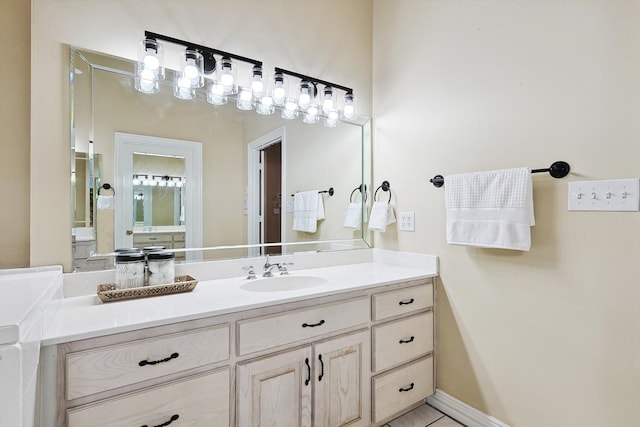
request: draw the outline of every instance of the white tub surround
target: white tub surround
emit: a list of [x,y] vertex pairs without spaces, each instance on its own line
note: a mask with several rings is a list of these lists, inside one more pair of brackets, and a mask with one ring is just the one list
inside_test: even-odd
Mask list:
[[37,370],[39,365],[40,345],[44,327],[48,325],[52,316],[49,305],[50,299],[62,297],[62,267],[47,267],[43,268],[0,270],[0,415],[0,427],[34,426]]

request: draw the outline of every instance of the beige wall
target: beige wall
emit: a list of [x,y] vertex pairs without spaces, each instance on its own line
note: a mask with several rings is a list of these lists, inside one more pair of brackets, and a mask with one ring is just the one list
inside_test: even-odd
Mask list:
[[[277,0],[266,2],[259,0],[236,1],[228,0],[212,2],[200,0],[172,1],[143,1],[115,0],[109,1],[33,0],[32,27],[32,67],[31,146],[31,180],[35,183],[46,183],[60,190],[53,193],[44,191],[41,185],[31,187],[31,265],[62,264],[69,271],[71,262],[69,184],[69,146],[67,108],[67,44],[129,58],[136,58],[136,43],[142,38],[146,29],[262,60],[269,69],[278,66],[351,86],[359,96],[359,107],[364,115],[371,115],[371,43],[372,3],[368,0],[325,0],[320,8],[318,2]],[[327,19],[322,19],[327,11],[331,11]]]
[[[640,213],[567,212],[567,181],[640,176],[640,1],[574,0],[544,1],[449,1],[375,0],[374,5],[374,182],[389,179],[398,210],[415,210],[416,233],[390,231],[374,243],[378,247],[440,255],[441,275],[438,288],[437,387],[496,418],[518,427],[561,426],[640,426],[640,339],[638,256],[640,249]],[[534,176],[534,199],[536,219],[530,252],[478,249],[445,244],[444,192],[427,182],[433,175],[522,166],[545,168],[558,159],[570,162],[573,173],[562,181],[540,174]]]
[[29,265],[29,190],[30,186],[29,169],[29,97],[30,35],[30,2],[25,0],[0,0],[0,39],[3,43],[0,47],[0,56],[6,59],[0,69],[0,151],[0,268],[24,267]]

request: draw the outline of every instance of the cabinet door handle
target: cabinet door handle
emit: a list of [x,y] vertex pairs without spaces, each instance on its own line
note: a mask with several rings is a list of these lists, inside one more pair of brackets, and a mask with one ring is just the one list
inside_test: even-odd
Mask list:
[[401,340],[403,339],[399,340],[400,345],[401,344],[410,343],[414,341],[415,337],[413,336],[411,336],[411,338],[407,340]]
[[322,355],[319,355],[318,358],[320,362],[321,366],[321,370],[320,374],[318,378],[318,381],[321,381],[324,375],[324,363],[322,359]]
[[305,363],[307,367],[307,378],[305,381],[305,386],[308,386],[310,382],[311,378],[311,369],[308,358],[306,358],[305,361]]
[[415,301],[414,298],[412,298],[406,302],[405,301],[401,301],[400,300],[399,305],[407,305],[411,304]]
[[[173,414],[169,420],[161,424],[154,426],[155,427],[164,427],[170,425],[171,423],[179,418],[179,415],[177,414]],[[148,427],[148,425],[144,424],[146,425],[144,425],[140,427]]]
[[152,361],[143,360],[139,362],[139,366],[144,367],[142,366],[151,365],[155,365],[159,363],[167,362],[173,359],[175,359],[179,357],[179,353],[175,352],[177,353],[173,353],[168,357],[163,359]]
[[323,325],[325,322],[325,320],[321,320],[317,323],[313,324],[303,323],[302,326],[303,328],[310,327],[314,327]]
[[411,383],[409,387],[405,388],[401,388],[400,387],[399,392],[407,392],[413,389],[414,387],[414,383]]

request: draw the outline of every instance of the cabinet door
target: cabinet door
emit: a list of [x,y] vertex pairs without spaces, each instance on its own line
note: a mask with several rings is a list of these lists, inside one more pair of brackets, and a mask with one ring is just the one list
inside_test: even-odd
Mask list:
[[311,425],[311,391],[312,373],[311,346],[296,349],[243,363],[237,365],[237,425],[244,427],[303,427]]
[[369,365],[369,335],[367,329],[357,332],[314,344],[314,426],[322,427],[355,426],[363,426],[368,425],[370,396],[369,389],[366,385],[365,372]]

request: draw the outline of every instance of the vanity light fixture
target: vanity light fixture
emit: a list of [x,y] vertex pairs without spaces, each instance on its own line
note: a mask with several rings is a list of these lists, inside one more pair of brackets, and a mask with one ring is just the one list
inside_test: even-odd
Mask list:
[[[243,110],[255,109],[258,114],[266,115],[273,114],[278,107],[281,111],[281,116],[286,119],[294,119],[301,115],[305,123],[313,124],[324,118],[325,126],[336,127],[339,120],[352,121],[357,119],[356,99],[351,88],[276,67],[271,85],[261,62],[253,59],[156,33],[145,31],[145,38],[139,45],[135,79],[135,88],[142,93],[157,93],[160,89],[159,82],[165,78],[164,51],[160,41],[183,46],[179,70],[173,73],[173,86],[174,94],[177,98],[189,100],[205,94],[207,102],[213,105],[222,105],[228,102],[229,97],[235,98],[237,108]],[[250,79],[246,79],[246,85],[242,85],[236,76],[237,62],[244,62],[252,65]],[[289,78],[299,79],[295,93],[291,94],[287,91]],[[339,89],[345,93],[341,109],[337,104],[336,93]],[[323,87],[320,98],[318,96],[318,85]],[[200,91],[205,85],[207,90]]]

